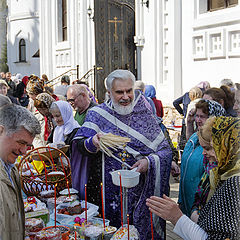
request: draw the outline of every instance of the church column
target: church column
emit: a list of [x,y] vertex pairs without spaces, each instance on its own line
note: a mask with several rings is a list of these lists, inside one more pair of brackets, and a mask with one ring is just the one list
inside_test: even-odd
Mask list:
[[2,0],[0,3],[0,71],[7,71],[7,66],[4,58],[6,57],[7,60],[7,31],[6,27],[7,7],[6,0]]
[[136,57],[137,73],[137,80],[142,80],[142,74],[141,57],[141,53],[144,46],[145,41],[144,32],[144,7],[143,0],[135,0],[135,18],[136,30],[136,34],[134,37],[134,42],[136,45],[137,59]]

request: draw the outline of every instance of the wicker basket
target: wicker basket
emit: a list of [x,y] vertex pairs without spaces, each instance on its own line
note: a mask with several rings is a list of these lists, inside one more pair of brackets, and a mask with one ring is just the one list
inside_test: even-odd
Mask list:
[[[61,150],[56,148],[50,147],[39,147],[28,152],[22,159],[18,167],[20,175],[22,189],[27,196],[38,196],[40,192],[41,192],[47,189],[53,191],[56,185],[57,193],[66,188],[67,188],[67,180],[70,188],[72,183],[71,176],[71,171],[70,162],[68,158],[65,153]],[[44,167],[43,171],[35,173],[29,169],[31,162],[35,170],[33,160],[37,161],[41,161]],[[23,168],[27,168],[31,171],[31,175],[24,175]],[[67,162],[67,165],[62,164],[65,158]],[[64,173],[64,175],[58,174],[60,171]],[[52,172],[54,174],[48,174]],[[50,149],[51,155],[49,152]]]

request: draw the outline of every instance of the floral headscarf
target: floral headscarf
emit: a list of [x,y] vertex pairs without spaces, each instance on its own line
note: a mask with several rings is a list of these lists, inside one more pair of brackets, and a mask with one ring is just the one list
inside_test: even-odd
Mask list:
[[27,84],[26,91],[30,94],[38,95],[39,94],[43,92],[44,88],[43,82],[36,76],[35,75],[30,77],[28,82]]
[[212,116],[220,117],[218,116],[224,116],[226,115],[226,111],[225,110],[222,106],[222,105],[215,101],[211,100],[203,100],[208,103],[208,108],[209,114],[207,115]]
[[240,176],[240,119],[229,117],[218,117],[214,121],[212,129],[212,137],[213,145],[216,155],[218,161],[210,163],[204,156],[203,162],[205,171],[198,186],[195,196],[194,205],[193,203],[192,211],[196,210],[200,211],[204,207],[206,203],[211,197],[214,193],[219,181],[226,180],[231,177],[236,175]]
[[226,180],[231,177],[236,176],[240,176],[240,118],[224,117],[220,117],[215,120],[213,125],[212,132],[213,145],[216,155],[218,162],[218,166],[213,169],[214,177],[214,184],[216,187],[220,180]]
[[49,109],[52,103],[56,101],[55,100],[52,96],[47,93],[42,93],[38,94],[35,100],[37,100],[44,103],[48,109]]

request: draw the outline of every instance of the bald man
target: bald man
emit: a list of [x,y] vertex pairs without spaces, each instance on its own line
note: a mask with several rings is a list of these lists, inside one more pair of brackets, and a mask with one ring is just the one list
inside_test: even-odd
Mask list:
[[80,126],[84,123],[87,111],[91,108],[97,105],[97,104],[90,99],[89,94],[89,93],[86,86],[83,84],[74,84],[68,88],[67,95],[67,102],[69,102],[76,112],[75,117],[74,115],[75,120],[79,123]]

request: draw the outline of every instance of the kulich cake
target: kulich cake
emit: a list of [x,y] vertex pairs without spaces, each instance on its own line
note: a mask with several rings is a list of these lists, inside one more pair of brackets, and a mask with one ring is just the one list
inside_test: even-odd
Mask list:
[[[126,225],[123,228],[121,227],[117,230],[111,239],[112,240],[128,240],[128,229]],[[130,236],[130,240],[139,240],[139,235],[137,229],[132,225],[130,225],[129,228]]]
[[57,228],[55,229],[56,228],[52,228],[50,229],[42,230],[35,234],[34,240],[61,240],[62,238],[61,230]]
[[44,221],[40,218],[28,218],[30,219],[26,219],[25,224],[25,231],[29,233],[30,232],[37,232],[41,230],[45,227]]
[[73,206],[75,207],[70,207],[70,206],[65,208],[59,209],[58,210],[58,214],[64,214],[71,215],[80,214],[86,210],[80,206],[82,205],[78,204],[80,205]]
[[54,190],[45,190],[41,192],[40,193],[41,197],[46,198],[54,197]]

